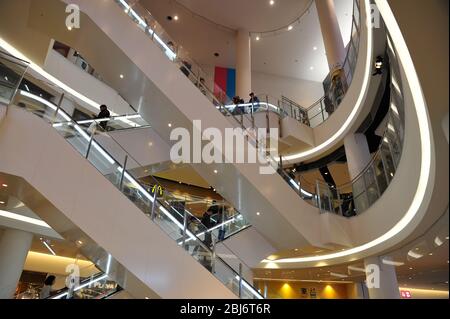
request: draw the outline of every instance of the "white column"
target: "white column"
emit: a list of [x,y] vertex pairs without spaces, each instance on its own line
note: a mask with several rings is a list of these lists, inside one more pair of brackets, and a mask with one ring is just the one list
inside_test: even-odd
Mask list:
[[366,270],[367,282],[369,294],[370,299],[400,299],[400,295],[398,283],[395,268],[395,266],[389,263],[390,259],[385,257],[383,258],[375,256],[376,257],[370,257],[365,259],[364,262]]
[[346,52],[337,18],[335,9],[334,0],[315,0],[317,10],[327,57],[330,71],[334,71],[336,69],[340,69],[345,59]]
[[3,233],[0,239],[0,299],[11,299],[13,296],[22,272],[25,261],[33,239],[33,234],[15,229],[6,229]]
[[350,178],[353,182],[352,187],[353,194],[357,194],[360,195],[354,198],[354,206],[357,215],[369,208],[369,199],[364,178],[359,178],[355,180],[366,167],[371,160],[371,156],[366,136],[360,133],[356,133],[354,134],[350,134],[345,137],[344,142],[345,151],[347,159],[347,164]]
[[361,133],[357,133],[353,134],[350,134],[345,137],[344,142],[345,151],[347,159],[347,163],[350,176],[352,180],[358,176],[371,160],[371,156],[366,136]]
[[251,81],[251,44],[249,31],[241,29],[237,31],[236,48],[236,91],[239,96],[245,100],[247,99],[252,90]]

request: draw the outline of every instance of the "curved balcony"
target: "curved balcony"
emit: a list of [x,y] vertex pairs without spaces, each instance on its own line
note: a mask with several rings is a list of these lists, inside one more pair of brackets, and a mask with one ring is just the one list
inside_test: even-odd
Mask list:
[[[418,76],[402,34],[386,0],[378,0],[377,3],[388,30],[387,38],[390,73],[391,99],[384,135],[379,148],[368,165],[357,178],[347,185],[335,188],[321,184],[311,185],[317,191],[306,192],[291,177],[289,179],[302,197],[320,208],[321,212],[328,212],[333,214],[320,214],[326,222],[325,229],[331,233],[341,231],[348,235],[351,243],[349,247],[313,256],[271,258],[260,265],[264,268],[297,268],[332,265],[360,259],[390,250],[417,232],[422,223],[427,224],[423,219],[426,214],[435,215],[443,212],[432,212],[433,204],[431,200],[436,179],[436,161],[430,119]],[[348,198],[343,197],[340,190],[349,186],[351,190]],[[354,217],[349,219],[343,217]]]

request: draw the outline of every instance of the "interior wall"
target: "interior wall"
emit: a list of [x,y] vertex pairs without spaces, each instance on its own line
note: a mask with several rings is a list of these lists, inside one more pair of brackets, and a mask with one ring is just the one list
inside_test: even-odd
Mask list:
[[[104,83],[88,73],[54,50],[50,49],[46,58],[44,68],[46,71],[75,90],[82,93],[89,98],[94,101],[101,104],[106,104],[111,111],[119,115],[134,113],[127,102],[113,89]],[[91,107],[90,111],[97,113],[97,109]]]
[[279,99],[284,96],[305,107],[308,107],[322,97],[324,93],[322,83],[298,79],[266,74],[258,72],[252,72],[252,81],[253,91],[257,94],[267,94],[272,97]]
[[[284,96],[303,106],[308,107],[322,97],[324,93],[322,82],[317,82],[267,74],[254,71],[252,73],[252,89],[255,94],[260,95],[264,95],[268,94],[272,99],[281,99],[281,96]],[[205,80],[208,87],[213,88],[214,86],[214,66],[202,65],[202,68],[206,74]],[[246,101],[250,98],[248,96],[241,97]]]

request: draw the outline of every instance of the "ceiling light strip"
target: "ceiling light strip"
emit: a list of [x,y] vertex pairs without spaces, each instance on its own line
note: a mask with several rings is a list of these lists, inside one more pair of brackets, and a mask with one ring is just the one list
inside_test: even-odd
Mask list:
[[14,213],[8,212],[9,211],[0,210],[0,217],[3,217],[31,224],[51,229],[51,228],[48,224],[41,220],[29,217]]

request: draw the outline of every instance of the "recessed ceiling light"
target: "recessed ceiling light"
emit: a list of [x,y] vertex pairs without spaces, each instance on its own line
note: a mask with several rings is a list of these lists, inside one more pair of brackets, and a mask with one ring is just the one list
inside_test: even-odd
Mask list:
[[256,36],[256,41],[259,41],[260,39],[260,37],[258,36]]
[[313,48],[314,52],[315,51],[318,49],[315,45]]
[[294,28],[293,27],[291,24],[288,28],[288,31],[290,31]]
[[275,1],[274,0],[270,0],[269,3],[272,7],[275,3]]
[[214,173],[217,174],[219,172],[216,170],[214,170]]
[[259,216],[260,216],[261,213],[260,212],[256,212],[256,215]]
[[168,123],[168,127],[172,127],[172,123]]
[[8,187],[8,185],[6,184],[2,184],[2,187]]
[[314,67],[312,66],[311,65],[310,70],[314,70]]
[[124,77],[124,75],[122,74],[120,74],[120,78],[123,79]]
[[179,17],[176,15],[172,18],[176,21],[178,21]]

